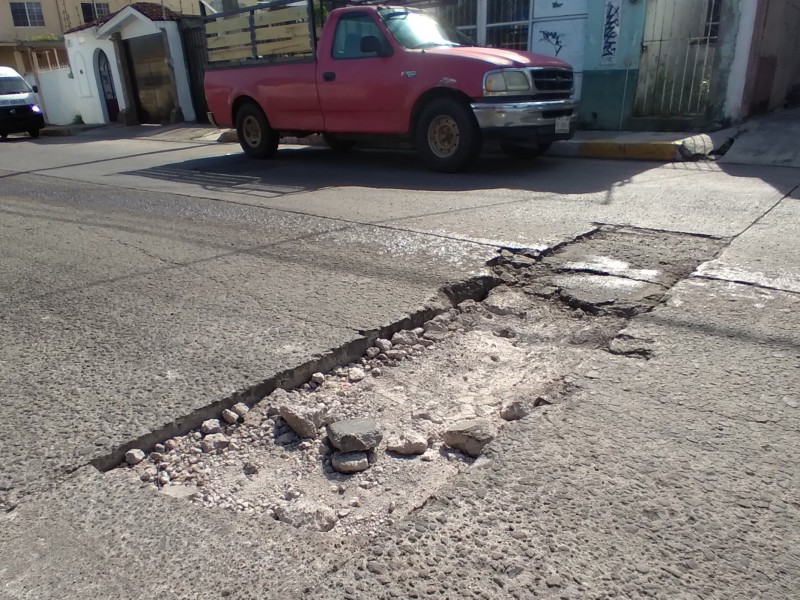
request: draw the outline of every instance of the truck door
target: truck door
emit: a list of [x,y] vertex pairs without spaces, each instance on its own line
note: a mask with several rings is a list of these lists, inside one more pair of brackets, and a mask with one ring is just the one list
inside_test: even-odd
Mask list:
[[[404,100],[408,95],[408,80],[403,78],[401,65],[403,61],[372,13],[367,11],[342,14],[335,25],[332,47],[325,50],[329,55],[319,57],[317,72],[317,86],[326,128],[328,132],[389,133],[405,133],[408,127],[408,116]],[[375,36],[381,45],[392,52],[392,56],[380,56],[378,52],[364,52],[361,45],[362,39],[369,36]]]

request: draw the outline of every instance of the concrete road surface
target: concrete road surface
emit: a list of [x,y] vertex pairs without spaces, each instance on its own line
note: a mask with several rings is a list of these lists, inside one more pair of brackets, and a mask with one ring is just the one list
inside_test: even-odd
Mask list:
[[[97,130],[80,136],[36,141],[13,137],[0,145],[0,462],[0,597],[5,598],[553,597],[786,598],[800,595],[797,451],[800,377],[797,169],[706,163],[658,164],[547,158],[526,165],[488,155],[472,173],[454,176],[426,173],[410,153],[357,151],[342,157],[320,149],[289,147],[272,162],[248,162],[235,147],[150,137],[114,139]],[[333,364],[344,348],[425,308],[447,303],[442,291],[488,273],[486,263],[502,249],[543,251],[571,244],[604,224],[719,238],[726,248],[673,288],[661,306],[629,322],[630,335],[656,348],[648,362],[606,354],[574,375],[574,396],[503,430],[486,459],[419,511],[376,536],[330,542],[324,533],[295,530],[285,524],[202,507],[162,495],[96,469],[139,440],[164,441],[238,394],[253,400],[316,360]]]

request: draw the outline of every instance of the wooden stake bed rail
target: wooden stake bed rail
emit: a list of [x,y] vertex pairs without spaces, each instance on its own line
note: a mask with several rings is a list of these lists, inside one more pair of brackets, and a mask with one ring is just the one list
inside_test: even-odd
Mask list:
[[279,62],[306,59],[314,55],[315,41],[312,35],[313,25],[313,15],[310,1],[275,0],[271,2],[264,2],[235,11],[210,15],[205,18],[205,27],[209,67],[254,62]]

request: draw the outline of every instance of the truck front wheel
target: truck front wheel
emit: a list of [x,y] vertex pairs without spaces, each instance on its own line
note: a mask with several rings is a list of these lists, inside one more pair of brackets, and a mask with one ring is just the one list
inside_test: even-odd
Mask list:
[[260,159],[269,158],[276,153],[279,143],[279,134],[271,128],[267,119],[262,110],[253,103],[247,102],[236,112],[236,124],[237,136],[241,146],[247,156],[251,158]]
[[420,155],[428,167],[435,171],[451,173],[460,171],[471,165],[479,154],[482,144],[482,136],[476,121],[468,106],[452,98],[440,98],[431,102],[422,112],[418,121],[416,131],[416,144]]

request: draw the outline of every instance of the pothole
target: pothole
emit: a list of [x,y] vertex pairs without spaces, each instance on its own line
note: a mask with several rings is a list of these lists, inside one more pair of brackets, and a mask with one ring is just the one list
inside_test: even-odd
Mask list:
[[146,451],[131,451],[122,466],[130,478],[204,506],[278,520],[295,527],[329,531],[331,535],[374,535],[420,506],[442,486],[469,467],[508,421],[529,416],[560,400],[568,389],[565,383],[594,352],[605,351],[646,358],[653,354],[646,341],[621,333],[630,317],[653,308],[674,284],[721,249],[723,241],[656,232],[605,228],[547,257],[502,251],[492,265],[500,284],[482,301],[466,300],[427,320],[422,327],[398,331],[391,339],[377,339],[358,360],[324,372],[306,374],[307,381],[292,389],[277,389],[254,405],[235,404],[187,435],[172,437]]

